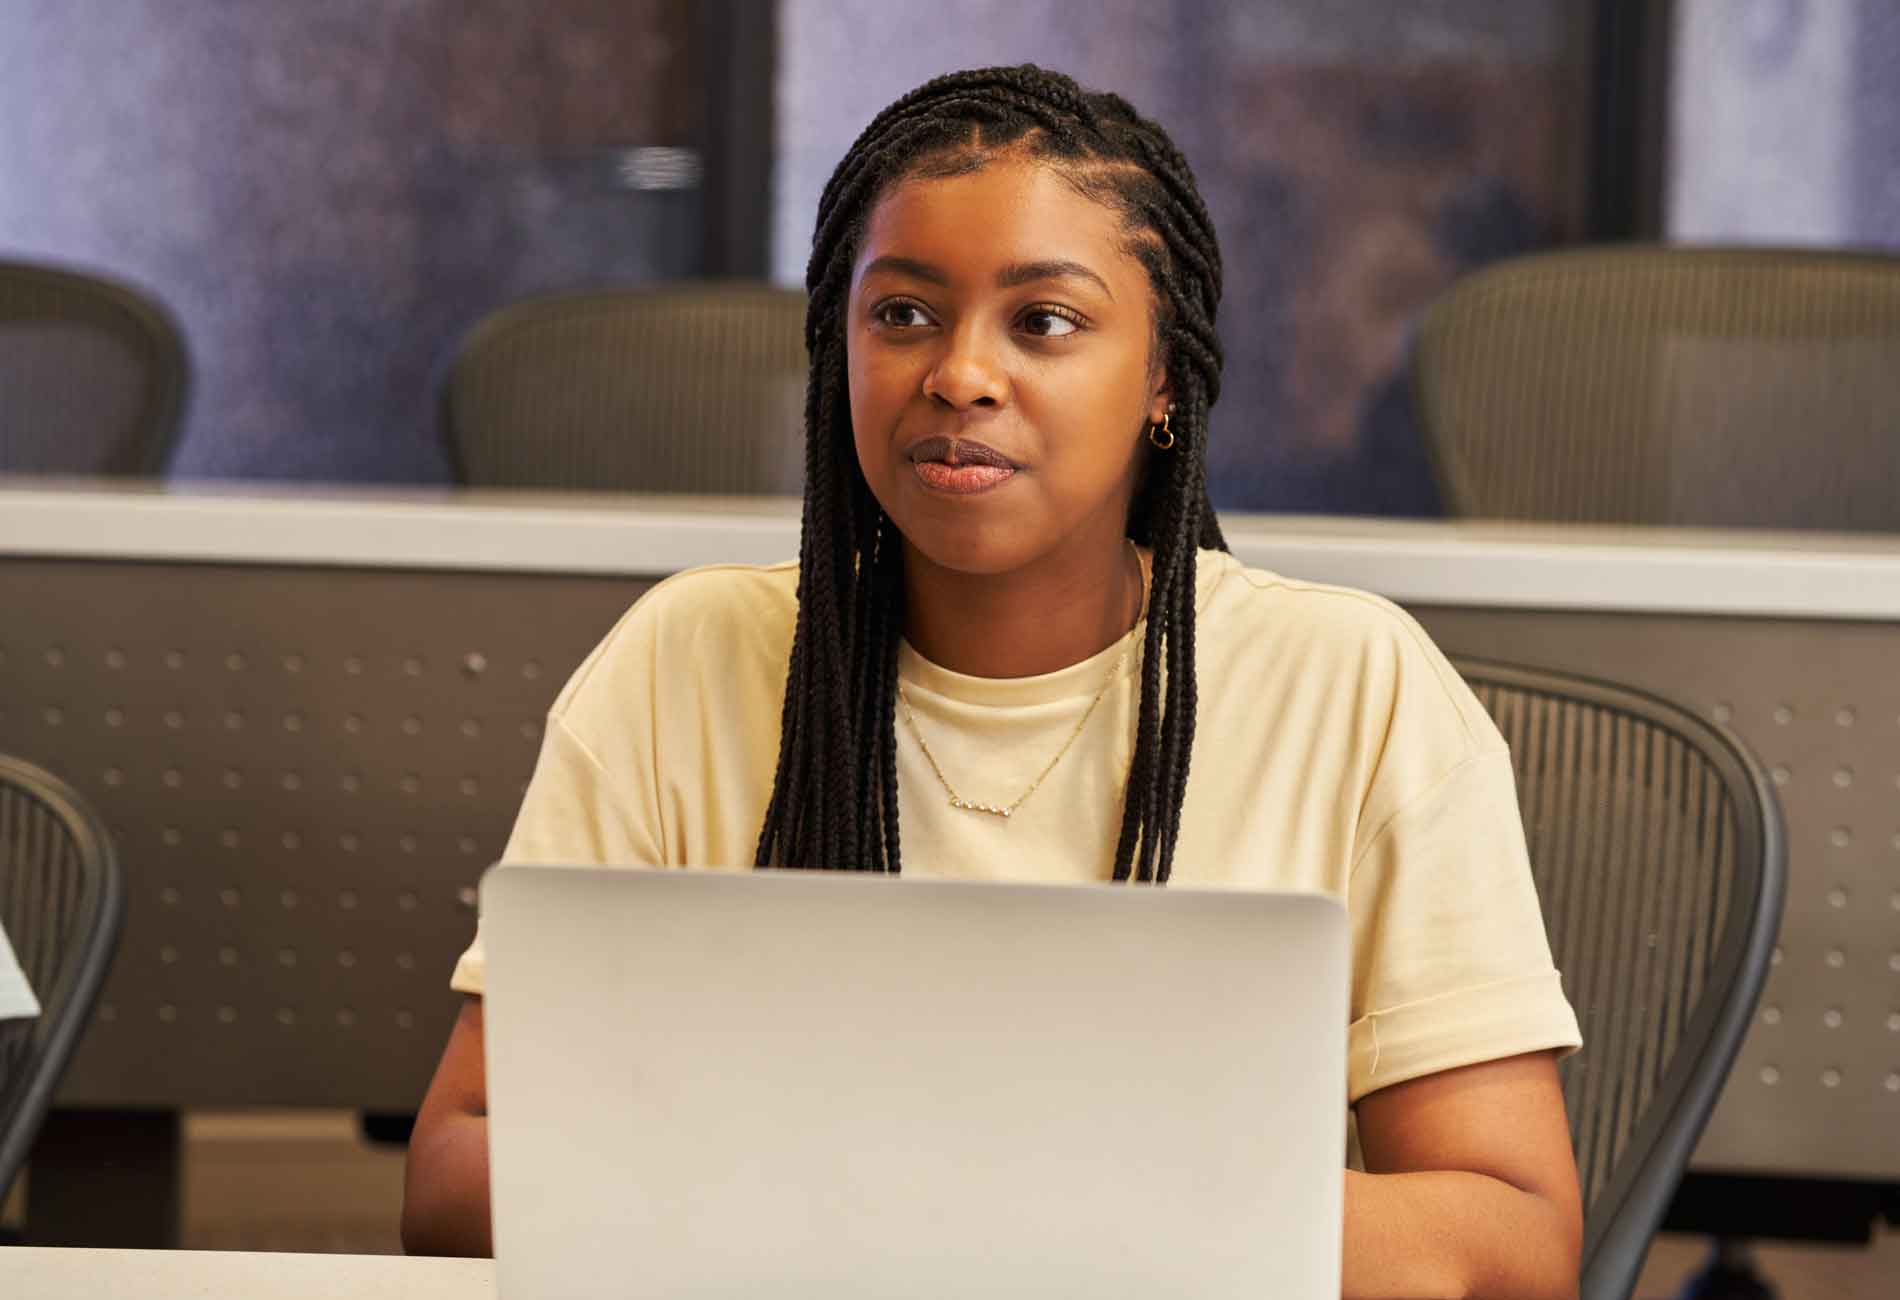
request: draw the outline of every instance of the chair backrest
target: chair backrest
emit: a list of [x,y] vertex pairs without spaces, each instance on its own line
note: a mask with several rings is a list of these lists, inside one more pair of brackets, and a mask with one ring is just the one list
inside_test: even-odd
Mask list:
[[1463,659],[1456,664],[1510,743],[1533,869],[1555,960],[1581,1024],[1584,1046],[1560,1067],[1585,1205],[1583,1300],[1624,1300],[1727,1077],[1767,974],[1781,914],[1786,854],[1778,805],[1758,763],[1728,735],[1662,700],[1603,682]]
[[118,942],[125,913],[124,887],[116,857],[104,826],[73,790],[45,771],[16,758],[0,755],[0,920],[42,1008],[37,1019],[0,1021],[0,1200],[23,1164],[62,1074],[85,1029]]
[[182,335],[159,304],[131,288],[85,273],[0,260],[0,473],[127,476],[153,476],[163,471],[174,444],[187,385],[188,363]]
[[444,397],[445,431],[462,480],[470,485],[721,494],[797,494],[802,490],[804,402],[807,378],[803,292],[748,282],[706,282],[600,291],[528,301],[504,308],[479,323],[465,339],[449,370]]
[[1498,263],[1458,282],[1426,313],[1414,354],[1412,376],[1418,416],[1446,508],[1451,514],[1576,522],[1873,530],[1900,528],[1900,257],[1817,251],[1621,246],[1546,253]]

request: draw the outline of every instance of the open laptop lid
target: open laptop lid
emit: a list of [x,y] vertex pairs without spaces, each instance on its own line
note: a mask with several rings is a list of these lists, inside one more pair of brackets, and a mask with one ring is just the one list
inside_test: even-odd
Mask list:
[[1090,1296],[1337,1297],[1339,1285],[1349,936],[1342,905],[1323,896],[1141,888],[1004,885],[842,873],[737,873],[499,866],[482,882],[493,1225],[501,1296],[696,1297]]

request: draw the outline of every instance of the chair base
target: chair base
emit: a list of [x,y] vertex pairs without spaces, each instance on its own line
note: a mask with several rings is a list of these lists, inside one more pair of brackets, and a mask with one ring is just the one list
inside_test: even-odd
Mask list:
[[1733,1240],[1718,1240],[1705,1267],[1689,1280],[1678,1294],[1677,1300],[1777,1300],[1778,1292],[1755,1270],[1752,1252],[1746,1243]]

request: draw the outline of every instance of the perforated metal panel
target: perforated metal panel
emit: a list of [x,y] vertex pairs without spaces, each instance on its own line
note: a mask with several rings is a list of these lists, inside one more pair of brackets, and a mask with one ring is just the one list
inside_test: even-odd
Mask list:
[[1783,805],[1789,841],[1789,886],[1779,948],[1759,1013],[1695,1160],[1699,1168],[1883,1179],[1900,1178],[1900,672],[1900,625],[1886,624],[1414,608],[1432,635],[1451,652],[1574,671],[1648,689],[1733,729],[1770,769]]
[[119,956],[61,1095],[62,1104],[204,1106],[252,1103],[404,1109],[417,1105],[457,1007],[446,978],[473,931],[472,887],[502,846],[538,748],[545,711],[562,682],[646,584],[620,579],[7,560],[0,570],[0,750],[28,757],[79,787],[110,823],[126,871],[130,906]]

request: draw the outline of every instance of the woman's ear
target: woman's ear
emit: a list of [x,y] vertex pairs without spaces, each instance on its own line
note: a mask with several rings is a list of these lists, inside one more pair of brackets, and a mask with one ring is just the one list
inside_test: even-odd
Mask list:
[[1164,366],[1157,366],[1154,370],[1148,407],[1148,424],[1153,425],[1160,424],[1164,416],[1173,409],[1173,394],[1168,369]]

